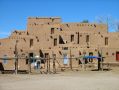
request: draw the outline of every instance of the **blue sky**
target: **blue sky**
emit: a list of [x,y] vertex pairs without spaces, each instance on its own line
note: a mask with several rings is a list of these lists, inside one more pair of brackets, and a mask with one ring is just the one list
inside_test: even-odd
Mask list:
[[119,19],[119,0],[0,0],[0,38],[8,37],[10,33],[16,29],[17,30],[24,30],[26,29],[27,19],[28,17],[35,16],[43,17],[57,16],[61,17],[63,22],[80,22],[83,20],[87,19],[91,22],[93,22],[95,21],[97,17],[102,16],[110,16],[114,18],[114,19],[118,21]]

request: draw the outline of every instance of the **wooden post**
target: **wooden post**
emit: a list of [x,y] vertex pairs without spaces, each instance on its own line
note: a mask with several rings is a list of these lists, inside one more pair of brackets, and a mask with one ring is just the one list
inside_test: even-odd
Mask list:
[[70,68],[72,71],[72,58],[71,51],[71,47],[70,49]]
[[101,50],[101,56],[100,54],[101,58],[100,62],[101,64],[100,63],[101,66],[101,71],[103,71],[103,62],[102,51],[102,47]]
[[16,58],[15,61],[15,74],[18,74],[18,58]]
[[47,53],[45,58],[46,60],[46,66],[47,64],[46,72],[49,73],[50,73],[50,58],[48,53]]
[[16,40],[15,49],[15,74],[18,74],[18,53],[17,46],[18,40]]
[[102,47],[101,49],[101,69],[103,72],[103,62],[102,51]]
[[101,60],[101,57],[100,59],[101,55],[99,51],[98,49],[98,58],[99,56],[98,61],[98,66],[97,64],[98,68],[98,72],[100,70],[100,66],[101,62],[100,64]]
[[28,72],[30,75],[31,71],[31,58],[29,56],[28,61]]
[[86,52],[84,50],[83,55],[84,55],[83,62],[83,71],[86,70],[86,63],[85,65],[86,59],[85,58]]
[[82,66],[84,72],[86,70],[85,59],[84,57],[82,60],[83,61]]
[[103,61],[102,52],[102,48],[100,48],[100,50],[98,46],[98,56],[100,57],[98,60],[98,70],[102,70],[103,72]]
[[46,60],[47,69],[46,67],[46,71],[48,74],[49,70],[49,63],[48,59],[48,55],[47,53],[45,58]]
[[48,73],[50,73],[50,56],[48,54]]
[[56,56],[55,54],[52,54],[53,60],[53,73],[56,73],[56,68],[55,64]]
[[87,70],[86,69],[85,64],[85,59],[83,59],[83,71]]

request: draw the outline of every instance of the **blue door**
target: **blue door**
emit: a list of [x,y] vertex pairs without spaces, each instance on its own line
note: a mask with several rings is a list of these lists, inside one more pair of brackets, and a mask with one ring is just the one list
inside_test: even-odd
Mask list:
[[68,64],[69,60],[67,54],[64,54],[64,59],[63,57],[64,61],[63,59],[64,62],[63,62],[66,66]]

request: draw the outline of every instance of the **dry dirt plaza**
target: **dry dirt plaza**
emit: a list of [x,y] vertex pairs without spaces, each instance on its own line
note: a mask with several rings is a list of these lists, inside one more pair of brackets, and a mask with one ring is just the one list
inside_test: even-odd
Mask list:
[[17,74],[19,75],[11,74],[0,74],[0,90],[119,90],[119,69],[115,69],[117,70],[105,71],[74,71],[60,72],[56,74],[35,74],[31,75],[27,74]]

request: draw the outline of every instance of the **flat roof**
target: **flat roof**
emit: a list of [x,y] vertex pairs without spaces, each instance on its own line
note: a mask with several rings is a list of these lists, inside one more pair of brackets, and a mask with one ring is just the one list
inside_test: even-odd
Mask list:
[[28,17],[28,19],[62,19],[59,17]]

